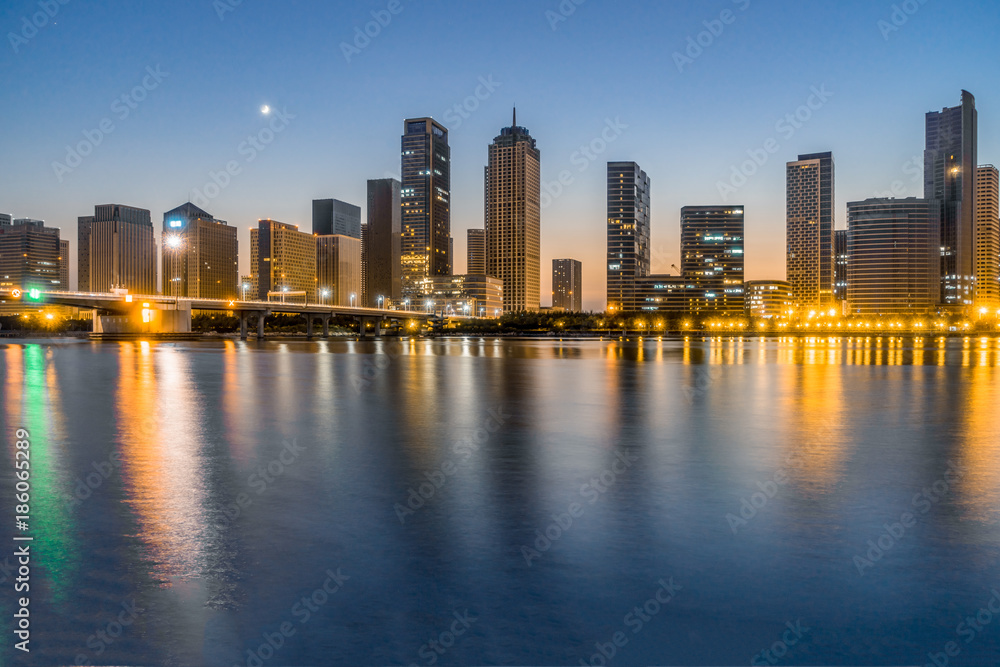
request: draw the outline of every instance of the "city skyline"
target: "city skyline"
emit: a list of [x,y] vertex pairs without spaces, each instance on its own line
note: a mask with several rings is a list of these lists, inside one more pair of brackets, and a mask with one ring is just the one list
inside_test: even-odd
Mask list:
[[[949,33],[969,17],[989,22],[998,9],[964,1],[946,8],[926,4],[905,24],[884,34],[878,23],[889,19],[892,9],[854,2],[855,21],[833,23],[835,9],[733,4],[737,20],[690,64],[674,60],[717,14],[704,7],[651,8],[635,42],[648,35],[664,45],[649,85],[641,99],[625,91],[636,75],[606,85],[618,95],[595,103],[588,91],[556,86],[522,55],[500,65],[468,36],[456,36],[430,58],[449,72],[448,81],[431,85],[428,73],[378,109],[360,100],[338,102],[333,117],[320,108],[328,92],[283,76],[284,68],[305,61],[342,84],[367,90],[366,74],[422,43],[414,28],[434,20],[430,12],[407,6],[372,44],[347,62],[338,45],[371,18],[366,9],[316,11],[347,22],[319,57],[288,53],[258,76],[225,80],[211,71],[201,81],[189,56],[180,57],[173,41],[158,36],[141,43],[125,30],[131,57],[70,82],[64,75],[70,57],[101,64],[108,56],[84,50],[61,31],[89,30],[94,22],[111,20],[115,6],[45,28],[5,57],[31,69],[35,77],[0,76],[19,102],[12,107],[3,208],[17,216],[43,219],[72,241],[71,256],[76,257],[74,223],[80,207],[114,200],[160,213],[188,200],[237,226],[241,248],[249,246],[249,229],[263,216],[309,226],[311,200],[334,194],[348,202],[364,202],[366,179],[398,175],[399,120],[427,113],[449,128],[454,167],[451,236],[456,239],[454,273],[464,272],[465,229],[482,226],[484,148],[516,102],[546,158],[542,164],[542,184],[553,184],[565,170],[573,181],[542,210],[542,264],[566,255],[584,262],[584,309],[600,309],[604,298],[603,174],[606,161],[633,160],[643,165],[654,183],[652,274],[663,274],[678,261],[680,207],[741,202],[747,210],[747,279],[782,279],[784,164],[799,154],[831,150],[838,158],[836,217],[844,224],[847,202],[885,193],[922,197],[923,114],[958,104],[960,88],[975,93],[980,112],[979,162],[997,162],[999,136],[990,125],[998,102],[996,68],[973,68],[956,76],[952,65],[985,43],[977,33],[958,46],[932,37]],[[584,45],[603,26],[594,0],[553,25],[542,7],[525,3],[524,30],[514,42],[538,48],[536,57],[590,68],[597,77],[608,68],[601,54],[589,54]],[[237,44],[236,32],[287,34],[299,13],[274,18],[244,4],[218,18],[209,6],[205,29],[220,35],[206,57],[230,58],[226,46],[261,64],[274,50],[258,41],[252,52]],[[762,77],[738,56],[751,44],[760,62],[773,62],[787,47],[768,46],[763,37],[777,26],[797,25],[828,50],[784,69],[784,76]],[[52,163],[66,164],[66,146],[84,141],[106,116],[116,128],[77,166],[57,177]],[[733,172],[772,137],[781,147],[724,202],[719,187],[741,182]],[[218,106],[177,114],[158,131],[183,96],[197,94],[208,80],[222,87]],[[72,111],[37,107],[49,96],[38,84],[44,77],[72,91],[78,102]],[[837,58],[853,63],[852,44],[878,49],[879,60],[847,78]],[[139,84],[144,100],[123,119],[109,105]],[[495,7],[473,16],[465,9],[452,12],[459,25],[475,22],[491,32]],[[165,19],[163,34],[180,34],[173,22],[194,23],[201,12],[183,8]],[[184,160],[157,161],[153,156],[166,137],[185,150]],[[271,140],[248,161],[243,139],[271,127]],[[0,21],[15,27],[30,5],[0,9]],[[706,102],[723,89],[743,98],[738,108]],[[592,162],[579,149],[603,136],[613,138]],[[803,108],[810,119],[798,127],[777,122]],[[880,114],[865,113],[872,94],[878,97]],[[223,174],[229,161],[237,162],[238,175]],[[134,20],[119,11],[113,18],[127,26]],[[397,86],[401,75],[389,75],[383,87]],[[541,292],[549,291],[550,276],[542,271]],[[209,174],[222,174],[226,187],[217,186]],[[194,196],[218,193],[205,203]],[[250,271],[243,255],[239,274]]]

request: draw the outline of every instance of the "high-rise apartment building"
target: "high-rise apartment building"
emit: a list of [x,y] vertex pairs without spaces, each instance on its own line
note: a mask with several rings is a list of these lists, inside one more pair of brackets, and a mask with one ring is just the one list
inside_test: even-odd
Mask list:
[[486,248],[485,229],[474,229],[467,229],[467,265],[466,274],[482,275],[486,275]]
[[998,169],[992,165],[984,165],[977,168],[976,191],[976,237],[975,252],[976,258],[975,305],[980,308],[984,307],[992,309],[1000,306],[1000,220],[998,216],[1000,196],[998,196]]
[[312,230],[315,235],[343,235],[361,239],[361,211],[360,207],[335,199],[322,199],[312,201]]
[[486,273],[503,281],[504,312],[535,311],[540,308],[540,236],[541,206],[540,153],[528,130],[516,124],[516,110],[511,127],[504,128],[489,147],[488,165],[485,172],[486,240]]
[[161,260],[162,294],[187,298],[214,299],[234,299],[238,293],[238,230],[189,202],[164,213],[161,243]]
[[377,307],[381,304],[387,306],[402,299],[401,278],[401,236],[402,232],[401,183],[394,179],[368,180],[367,223],[362,256],[365,303],[367,307]]
[[425,277],[449,275],[451,220],[450,212],[451,190],[451,162],[447,128],[430,118],[405,119],[401,147],[401,204],[402,208],[401,271],[403,297],[415,298],[419,295],[421,282]]
[[0,224],[0,288],[38,289],[48,291],[65,291],[69,289],[68,280],[63,282],[64,274],[68,274],[68,256],[64,261],[59,228],[45,228],[43,221],[30,219],[13,219],[10,224]]
[[319,303],[327,305],[350,306],[355,307],[364,305],[361,300],[362,296],[361,266],[362,262],[361,239],[342,235],[330,235],[326,236],[315,236],[317,257],[316,266],[317,299]]
[[938,200],[940,209],[941,305],[961,308],[972,304],[974,298],[975,252],[975,208],[978,122],[974,95],[962,90],[961,105],[926,114],[926,146],[924,156],[924,199]]
[[686,206],[681,209],[681,271],[686,281],[696,286],[703,300],[702,310],[736,314],[744,312],[744,245],[744,207],[734,206]]
[[563,309],[570,312],[582,312],[582,262],[572,259],[553,259],[552,264],[552,307]]
[[786,164],[786,256],[787,278],[792,285],[792,299],[799,308],[813,308],[830,306],[834,299],[835,261],[834,236],[835,172],[832,152],[799,155],[798,160]]
[[849,244],[848,303],[851,312],[859,314],[893,314],[924,313],[935,308],[938,300],[940,280],[939,269],[940,208],[936,202],[913,198],[901,199],[872,199],[848,203]]
[[610,312],[632,312],[640,309],[636,291],[636,280],[651,275],[650,242],[650,177],[634,162],[608,162],[607,178],[607,307]]
[[283,292],[304,292],[306,301],[316,303],[317,268],[316,236],[299,231],[297,226],[267,219],[259,221],[257,229],[251,229],[251,298],[266,302],[271,295],[279,295]]
[[70,291],[70,246],[68,240],[60,240],[60,258],[60,284],[59,291]]
[[12,217],[10,214],[0,213],[0,227],[5,226],[10,226],[12,223]]
[[86,292],[108,292],[114,288],[124,288],[135,294],[156,294],[156,259],[155,236],[149,210],[117,204],[95,205],[95,215],[78,217],[78,290]]
[[845,303],[847,298],[847,293],[849,261],[848,244],[849,232],[846,230],[835,230],[835,261],[834,284],[834,300],[839,304]]

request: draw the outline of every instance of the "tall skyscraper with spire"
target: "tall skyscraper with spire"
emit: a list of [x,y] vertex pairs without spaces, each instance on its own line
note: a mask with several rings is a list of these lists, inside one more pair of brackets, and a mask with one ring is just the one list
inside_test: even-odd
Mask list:
[[450,275],[450,248],[451,228],[450,205],[450,180],[451,162],[447,128],[430,118],[405,119],[401,147],[401,175],[402,237],[401,241],[402,291],[404,298],[419,299],[426,277]]
[[540,240],[541,198],[540,153],[528,130],[517,125],[515,107],[511,126],[503,129],[489,147],[488,165],[485,172],[486,274],[503,280],[503,304],[505,312],[529,311],[538,310],[540,306]]
[[924,157],[924,198],[939,201],[941,228],[941,301],[943,305],[961,308],[972,304],[974,296],[975,252],[975,209],[977,150],[977,114],[974,95],[962,90],[961,105],[926,114],[926,147]]

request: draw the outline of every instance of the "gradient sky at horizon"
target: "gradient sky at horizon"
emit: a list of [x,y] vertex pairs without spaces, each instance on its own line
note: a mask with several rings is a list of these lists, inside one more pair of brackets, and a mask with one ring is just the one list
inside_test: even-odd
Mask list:
[[[221,0],[50,2],[59,11],[27,41],[13,38],[39,9],[39,1],[8,0],[0,6],[0,87],[4,93],[0,212],[46,220],[72,241],[74,286],[76,216],[92,214],[95,203],[122,203],[150,209],[158,234],[164,212],[194,198],[229,161],[237,161],[242,172],[202,208],[240,228],[241,274],[249,270],[249,227],[263,216],[311,228],[311,199],[333,197],[365,207],[367,179],[398,175],[402,120],[430,115],[449,126],[452,151],[452,219],[457,273],[465,269],[465,229],[483,226],[483,172],[489,143],[511,119],[511,106],[539,143],[545,184],[568,170],[573,180],[542,214],[542,304],[548,306],[552,258],[571,257],[584,261],[584,308],[604,309],[606,161],[635,160],[651,177],[653,271],[668,274],[679,263],[679,212],[682,205],[743,204],[746,211],[747,279],[784,278],[784,164],[799,154],[833,150],[836,162],[837,227],[846,227],[846,203],[896,189],[896,196],[922,196],[923,114],[959,103],[961,88],[974,93],[979,111],[979,163],[1000,163],[1000,67],[996,66],[1000,3],[965,0],[803,2],[731,0],[680,3],[586,0],[559,22],[560,0],[469,3],[450,0],[397,0],[402,9],[349,63],[342,49],[390,0],[352,2]],[[264,104],[295,117],[251,162],[239,146],[271,121],[259,111]],[[718,185],[772,137],[780,147],[726,202]],[[60,177],[52,165],[106,119],[115,127],[80,165]],[[727,9],[735,18],[680,72],[674,56]],[[167,75],[123,120],[119,99],[142,82],[149,66]],[[793,134],[776,124],[808,101],[814,87],[832,94]],[[609,120],[627,127],[591,162],[579,150],[600,137]],[[482,78],[496,87],[464,119],[452,109],[475,94]],[[914,14],[897,13],[898,29],[883,35],[882,27],[904,3]]]

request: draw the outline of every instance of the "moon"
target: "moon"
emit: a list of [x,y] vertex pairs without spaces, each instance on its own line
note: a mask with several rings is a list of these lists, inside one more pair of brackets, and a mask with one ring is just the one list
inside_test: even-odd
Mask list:
[[266,115],[270,115],[271,110],[270,106],[265,104],[266,105],[261,106],[260,110],[262,114]]

